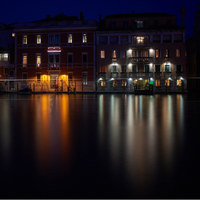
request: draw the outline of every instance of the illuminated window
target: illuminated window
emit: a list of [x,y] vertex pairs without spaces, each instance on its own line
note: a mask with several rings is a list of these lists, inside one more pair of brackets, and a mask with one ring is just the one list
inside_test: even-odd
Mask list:
[[169,80],[165,80],[165,86],[170,87],[170,85],[171,81]]
[[155,87],[160,87],[160,80],[156,80],[155,85],[157,86]]
[[37,35],[37,44],[41,44],[41,35]]
[[37,55],[36,59],[36,63],[37,67],[40,67],[41,63],[41,56],[39,55]]
[[143,28],[143,21],[136,21],[137,25],[137,28]]
[[68,34],[68,44],[72,44],[73,40],[73,38],[72,34]]
[[100,82],[100,86],[103,87],[105,87],[105,81],[101,80]]
[[0,55],[0,61],[8,61],[8,53],[3,53],[1,54]]
[[127,85],[127,81],[126,80],[122,80],[122,87],[126,87]]
[[23,38],[23,44],[27,44],[27,35],[24,35]]
[[170,72],[171,70],[171,66],[169,65],[165,65],[165,72]]
[[117,66],[115,65],[113,65],[112,70],[112,72],[117,72]]
[[144,52],[144,57],[149,57],[149,52],[150,51],[146,50]]
[[106,51],[102,50],[101,49],[100,54],[101,59],[104,59],[105,57],[105,52]]
[[83,34],[82,39],[82,43],[87,43],[87,34]]
[[177,80],[177,86],[180,87],[182,86],[182,80]]
[[159,49],[156,49],[155,52],[155,57],[158,58],[160,57],[160,54]]
[[143,44],[144,42],[144,37],[136,37],[137,41],[137,44]]
[[101,69],[101,73],[105,73],[106,71],[106,67],[105,66],[101,66],[100,71]]
[[168,58],[169,56],[169,49],[165,49],[165,57]]
[[176,49],[176,57],[180,57],[181,56],[181,52],[180,49]]
[[113,58],[117,58],[117,54],[116,50],[113,50],[112,58],[113,56]]
[[15,33],[12,33],[12,37],[15,37]]
[[23,67],[27,67],[27,55],[23,55]]
[[137,57],[137,53],[136,50],[133,50],[132,53],[132,57]]
[[117,87],[117,81],[115,80],[112,81],[112,86],[115,87]]

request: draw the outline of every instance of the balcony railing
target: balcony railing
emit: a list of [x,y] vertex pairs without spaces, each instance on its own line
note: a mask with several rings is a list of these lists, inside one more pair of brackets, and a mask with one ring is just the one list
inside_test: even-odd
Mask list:
[[120,75],[121,78],[127,78],[128,77],[127,74],[128,76],[127,72],[121,72]]
[[143,63],[146,63],[153,62],[153,57],[130,57],[129,60],[129,62],[136,63],[141,63],[139,62]]
[[111,72],[111,78],[117,78],[118,76],[118,72]]

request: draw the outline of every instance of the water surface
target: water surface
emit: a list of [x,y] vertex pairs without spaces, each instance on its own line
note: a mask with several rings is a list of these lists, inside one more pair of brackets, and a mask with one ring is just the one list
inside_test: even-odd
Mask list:
[[200,96],[192,95],[156,95],[152,96],[138,95],[66,95],[45,94],[41,95],[0,95],[0,197],[19,198],[136,198],[190,198],[195,197],[200,198],[199,182],[200,178],[200,163],[199,159],[200,147],[199,127],[200,121]]

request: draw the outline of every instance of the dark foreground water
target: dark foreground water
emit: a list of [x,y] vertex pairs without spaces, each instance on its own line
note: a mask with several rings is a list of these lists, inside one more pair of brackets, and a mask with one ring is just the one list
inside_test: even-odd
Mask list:
[[34,95],[30,96],[16,95],[0,95],[0,197],[21,198],[122,198],[200,198],[200,96],[192,95],[164,95],[146,96],[124,95],[50,95]]

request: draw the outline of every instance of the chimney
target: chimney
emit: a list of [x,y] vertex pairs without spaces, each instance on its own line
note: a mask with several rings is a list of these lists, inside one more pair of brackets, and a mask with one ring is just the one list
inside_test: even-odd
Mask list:
[[184,27],[185,27],[185,8],[183,6],[181,9],[180,7],[181,20],[181,26]]
[[80,12],[80,20],[83,21],[84,21],[84,17],[83,12]]

